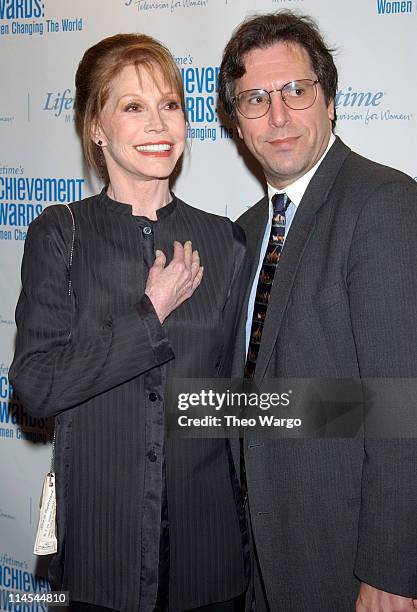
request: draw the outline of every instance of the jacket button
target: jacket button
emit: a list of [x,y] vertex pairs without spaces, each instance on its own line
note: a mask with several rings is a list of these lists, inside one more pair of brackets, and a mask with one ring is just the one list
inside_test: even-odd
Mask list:
[[142,231],[145,236],[149,236],[152,232],[152,228],[149,226],[145,226]]
[[147,454],[147,458],[148,456],[149,461],[154,462],[157,460],[157,456],[154,450],[152,448]]
[[155,402],[158,398],[158,395],[156,393],[152,392],[149,395],[149,399],[151,402]]

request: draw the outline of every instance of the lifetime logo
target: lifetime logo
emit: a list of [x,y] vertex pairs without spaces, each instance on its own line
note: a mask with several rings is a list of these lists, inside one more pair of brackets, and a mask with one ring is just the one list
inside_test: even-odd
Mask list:
[[54,111],[53,113],[55,117],[61,116],[62,112],[65,111],[73,110],[74,106],[74,99],[71,90],[67,88],[62,92],[48,92],[46,95],[46,100],[44,105],[43,110],[48,111]]
[[367,107],[371,106],[375,107],[380,105],[385,93],[381,91],[374,92],[370,91],[353,91],[351,85],[345,90],[341,89],[337,91],[335,98],[335,103],[336,107],[342,106],[345,107]]
[[40,0],[0,0],[0,19],[30,19],[44,17],[44,3]]
[[389,0],[377,0],[377,11],[379,15],[388,14],[388,15],[393,14],[412,13],[413,9],[412,0],[391,1]]

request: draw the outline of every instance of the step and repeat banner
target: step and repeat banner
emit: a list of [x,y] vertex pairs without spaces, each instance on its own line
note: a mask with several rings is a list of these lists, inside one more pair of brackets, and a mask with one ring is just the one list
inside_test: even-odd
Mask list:
[[43,603],[9,604],[9,593],[43,593],[49,588],[45,577],[45,562],[32,554],[43,474],[48,470],[51,452],[50,440],[53,423],[28,416],[8,381],[8,369],[13,355],[15,334],[14,311],[20,288],[20,265],[28,224],[48,206],[77,200],[99,191],[99,182],[89,174],[83,162],[73,120],[74,74],[84,50],[104,37],[121,32],[141,32],[155,36],[169,46],[183,75],[189,124],[187,149],[181,173],[175,184],[176,194],[193,205],[234,219],[261,196],[263,190],[259,170],[249,165],[233,129],[221,124],[216,110],[218,73],[222,50],[235,26],[249,14],[289,9],[315,17],[330,46],[335,50],[341,80],[336,100],[338,118],[337,133],[355,150],[372,159],[400,169],[412,176],[417,176],[416,113],[417,86],[415,76],[417,16],[417,0],[106,0],[0,0],[0,447],[0,610],[45,610]]

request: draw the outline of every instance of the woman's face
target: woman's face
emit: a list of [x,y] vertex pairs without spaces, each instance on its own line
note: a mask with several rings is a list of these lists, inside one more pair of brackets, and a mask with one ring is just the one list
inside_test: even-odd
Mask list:
[[156,74],[156,78],[152,77],[145,69],[140,70],[139,77],[136,68],[130,64],[112,81],[108,99],[99,117],[98,125],[94,135],[96,141],[100,140],[111,183],[127,184],[126,182],[141,180],[146,181],[166,179],[171,175],[179,158],[183,152],[185,141],[185,121],[179,94],[168,90],[161,75]]

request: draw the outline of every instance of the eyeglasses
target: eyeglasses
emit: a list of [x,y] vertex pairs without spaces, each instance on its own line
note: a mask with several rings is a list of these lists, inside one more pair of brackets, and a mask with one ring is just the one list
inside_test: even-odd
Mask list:
[[235,96],[233,100],[239,113],[245,117],[250,119],[254,119],[262,117],[268,112],[271,105],[271,93],[280,92],[282,100],[287,107],[294,110],[303,110],[312,106],[316,100],[317,94],[317,85],[320,80],[302,79],[288,82],[280,89],[268,91],[261,89],[252,89],[244,91]]

